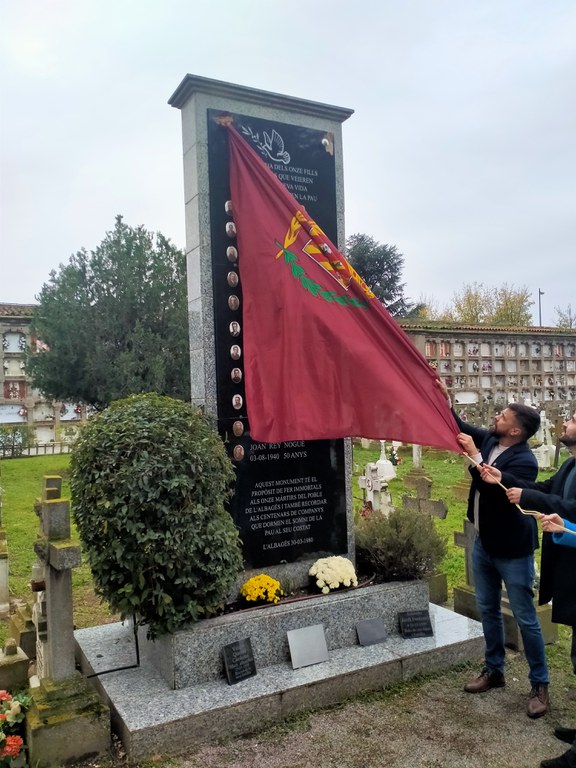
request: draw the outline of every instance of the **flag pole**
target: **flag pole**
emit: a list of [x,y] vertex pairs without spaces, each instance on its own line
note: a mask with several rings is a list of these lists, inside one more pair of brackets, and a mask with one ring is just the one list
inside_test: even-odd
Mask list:
[[[535,517],[537,519],[544,517],[544,514],[539,512],[525,510],[518,504],[514,504],[522,514]],[[576,531],[567,528],[554,523],[551,524],[559,531],[571,534],[576,535]],[[472,457],[465,453],[460,454],[477,468],[481,468],[482,464],[478,462]],[[499,481],[495,481],[503,490],[507,491],[508,489]]]

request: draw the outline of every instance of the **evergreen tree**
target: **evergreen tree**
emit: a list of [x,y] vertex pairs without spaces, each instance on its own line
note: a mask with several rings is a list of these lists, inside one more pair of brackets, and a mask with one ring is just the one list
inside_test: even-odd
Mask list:
[[160,233],[153,235],[141,226],[134,228],[124,223],[121,216],[117,216],[114,228],[94,251],[82,250],[71,256],[68,263],[51,272],[49,282],[42,287],[32,327],[34,335],[49,347],[46,351],[28,354],[26,367],[35,387],[56,400],[81,401],[99,408],[127,395],[152,391],[184,400],[190,399],[188,330],[185,255]]

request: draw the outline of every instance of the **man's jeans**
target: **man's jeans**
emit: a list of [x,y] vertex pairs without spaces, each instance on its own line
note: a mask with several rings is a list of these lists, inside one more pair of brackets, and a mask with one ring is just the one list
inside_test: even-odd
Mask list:
[[504,630],[500,604],[503,580],[512,611],[521,632],[525,655],[530,669],[529,678],[532,685],[549,683],[542,632],[538,620],[534,603],[533,583],[534,579],[534,555],[516,558],[495,558],[487,555],[478,536],[474,544],[472,562],[475,585],[476,600],[480,611],[485,643],[485,664],[488,669],[503,672],[505,661]]

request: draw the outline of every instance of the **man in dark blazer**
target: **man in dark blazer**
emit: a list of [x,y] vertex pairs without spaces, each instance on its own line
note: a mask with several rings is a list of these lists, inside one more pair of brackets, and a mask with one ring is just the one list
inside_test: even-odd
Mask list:
[[[576,524],[576,413],[564,422],[562,434],[558,440],[568,448],[572,456],[564,462],[556,474],[542,482],[527,482],[518,477],[502,479],[502,475],[493,468],[489,467],[483,470],[482,474],[486,482],[501,482],[508,487],[507,496],[511,503],[518,504],[524,509],[537,511],[548,515],[554,513],[571,522]],[[550,534],[546,532],[543,536],[539,598],[540,604],[545,604],[552,600],[552,621],[572,627],[571,661],[576,674],[576,549],[569,547],[555,547]]]
[[[572,547],[576,555],[576,524],[560,517],[556,512],[549,515],[543,515],[540,520],[543,530],[550,534],[550,539],[554,546]],[[570,749],[560,756],[549,760],[545,760],[541,762],[540,768],[576,768],[576,729],[565,727],[557,727],[554,732],[557,738],[570,744]],[[576,440],[576,419],[572,418],[572,426]]]
[[[499,470],[504,484],[513,477],[528,482],[535,481],[538,471],[537,461],[526,442],[539,428],[540,419],[536,409],[512,402],[496,416],[493,427],[489,430],[470,425],[454,415],[461,431],[458,441],[473,463],[470,469],[472,479],[467,514],[477,532],[472,557],[476,601],[480,612],[485,642],[485,662],[480,674],[465,685],[465,692],[482,693],[490,689],[504,686],[505,647],[501,604],[502,586],[504,582],[512,611],[521,632],[531,685],[527,711],[528,717],[535,718],[545,714],[549,707],[548,674],[543,638],[534,603],[534,551],[538,546],[537,526],[533,517],[524,515],[507,497],[505,491],[498,485],[483,481],[477,465],[490,464]],[[437,384],[450,403],[449,395],[442,381]]]

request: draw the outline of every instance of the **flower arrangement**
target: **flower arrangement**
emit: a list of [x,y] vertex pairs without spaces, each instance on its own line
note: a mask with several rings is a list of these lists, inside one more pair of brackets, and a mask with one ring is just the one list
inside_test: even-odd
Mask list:
[[308,574],[316,579],[316,586],[325,594],[333,590],[343,587],[357,586],[358,582],[354,567],[351,561],[341,556],[332,556],[317,560],[311,567]]
[[248,602],[261,603],[270,603],[275,604],[279,602],[281,596],[284,594],[281,588],[280,582],[266,574],[260,574],[251,578],[243,584],[240,590],[241,597]]
[[17,733],[18,725],[24,720],[26,711],[30,705],[30,696],[25,693],[19,693],[13,696],[5,690],[0,690],[0,766],[12,766],[14,760],[20,755],[23,745],[23,739]]
[[393,466],[397,466],[398,465],[402,462],[402,458],[400,457],[399,457],[397,449],[393,446],[392,446],[390,450],[390,461]]

